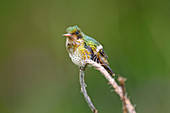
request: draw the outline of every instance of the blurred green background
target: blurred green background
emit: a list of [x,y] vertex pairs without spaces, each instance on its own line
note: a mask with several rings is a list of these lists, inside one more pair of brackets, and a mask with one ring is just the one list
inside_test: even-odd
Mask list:
[[[170,87],[170,70],[170,13],[170,1],[166,0],[106,0],[88,0],[84,1],[78,0],[65,1],[51,0],[1,0],[0,3],[0,113],[89,113],[91,112],[84,99],[80,91],[78,72],[78,67],[72,63],[65,48],[65,38],[61,36],[69,26],[78,25],[82,30],[86,34],[93,37],[103,45],[106,52],[109,57],[110,66],[116,73],[128,78],[126,85],[128,93],[138,113],[170,113]],[[86,82],[88,86],[87,89],[96,107],[100,113],[122,113],[120,97],[114,93],[107,83],[106,79],[97,71],[93,68],[88,68],[85,73]]]

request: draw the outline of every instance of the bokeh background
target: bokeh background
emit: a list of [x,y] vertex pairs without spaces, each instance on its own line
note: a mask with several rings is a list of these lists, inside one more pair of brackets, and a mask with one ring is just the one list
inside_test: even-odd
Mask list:
[[[170,113],[170,70],[169,72],[170,64],[170,1],[166,0],[106,0],[72,0],[68,1],[62,0],[1,0],[0,3],[0,113],[89,113],[91,112],[84,99],[80,91],[78,72],[78,67],[72,63],[65,48],[65,38],[61,36],[69,26],[78,25],[83,31],[86,34],[93,37],[102,44],[109,58],[110,65],[117,75],[119,74],[127,78],[126,87],[133,104],[135,104],[137,113]],[[86,82],[88,86],[87,89],[96,107],[100,113],[122,113],[121,102],[118,95],[114,93],[107,83],[106,79],[97,71],[93,68],[88,68],[85,73]]]

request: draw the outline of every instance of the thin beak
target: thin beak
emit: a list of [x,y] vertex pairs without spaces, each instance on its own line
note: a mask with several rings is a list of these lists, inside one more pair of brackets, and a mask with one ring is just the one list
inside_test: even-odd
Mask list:
[[69,33],[68,34],[64,34],[61,36],[67,36],[67,37],[72,35]]

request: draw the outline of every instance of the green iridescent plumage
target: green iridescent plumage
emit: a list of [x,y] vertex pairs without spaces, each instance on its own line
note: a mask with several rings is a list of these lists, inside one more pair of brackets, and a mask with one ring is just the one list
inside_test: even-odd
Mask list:
[[[86,44],[91,47],[93,51],[96,51],[97,47],[102,46],[99,42],[92,38],[86,35],[84,35],[83,38]],[[103,49],[103,46],[99,51],[101,55],[102,53],[103,57],[106,57],[107,59],[107,56]],[[107,60],[106,63],[108,63]]]
[[83,38],[86,44],[91,47],[94,46],[96,50],[97,46],[98,46],[102,45],[94,39],[88,36],[84,35]]

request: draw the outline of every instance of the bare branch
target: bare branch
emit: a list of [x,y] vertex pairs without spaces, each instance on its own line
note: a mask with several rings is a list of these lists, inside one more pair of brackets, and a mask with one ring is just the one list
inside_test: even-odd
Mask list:
[[94,113],[98,113],[97,109],[96,109],[91,101],[91,100],[87,93],[86,88],[87,87],[84,80],[84,70],[80,69],[80,74],[79,75],[81,88],[81,92],[82,92],[87,103],[93,112]]
[[91,65],[101,72],[112,86],[115,90],[115,91],[120,97],[123,102],[124,100],[123,104],[124,102],[123,106],[124,104],[126,108],[129,113],[136,113],[136,112],[133,105],[131,103],[125,92],[124,91],[126,90],[123,91],[122,87],[119,86],[114,79],[115,78],[112,78],[108,72],[103,68],[105,67],[103,67],[99,64],[95,62],[92,60],[87,60],[87,63]]

